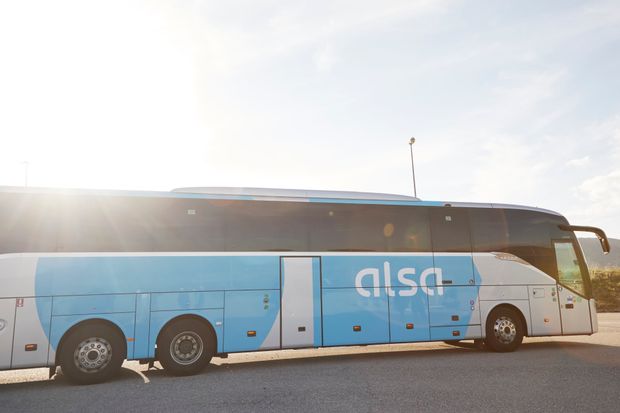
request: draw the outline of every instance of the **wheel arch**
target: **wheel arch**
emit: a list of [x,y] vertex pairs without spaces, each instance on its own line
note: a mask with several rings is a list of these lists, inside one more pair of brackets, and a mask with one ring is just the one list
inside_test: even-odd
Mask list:
[[491,308],[488,312],[486,317],[484,321],[483,331],[486,331],[486,326],[490,314],[498,309],[502,308],[506,308],[511,310],[515,312],[519,317],[521,322],[524,329],[524,335],[529,336],[528,332],[529,330],[529,326],[526,318],[521,309],[514,305],[510,303],[499,303]]
[[218,338],[217,333],[215,329],[211,323],[208,319],[199,315],[195,314],[187,313],[189,314],[184,314],[174,317],[169,320],[159,329],[155,343],[158,343],[162,334],[168,327],[181,320],[192,320],[202,324],[209,330],[211,337],[213,341],[213,347],[217,352]]
[[61,352],[62,354],[63,347],[68,337],[74,332],[86,326],[95,325],[105,325],[110,327],[116,331],[122,337],[123,347],[123,359],[127,359],[127,338],[122,329],[115,323],[109,320],[102,318],[92,318],[88,319],[82,320],[73,325],[64,332],[58,344],[55,356],[55,365],[59,365],[59,359]]

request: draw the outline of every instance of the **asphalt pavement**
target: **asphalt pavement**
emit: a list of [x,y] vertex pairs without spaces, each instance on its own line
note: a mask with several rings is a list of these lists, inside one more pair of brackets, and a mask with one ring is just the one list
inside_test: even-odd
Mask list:
[[592,336],[540,338],[526,339],[517,352],[504,354],[481,351],[473,346],[455,347],[440,343],[430,343],[235,354],[226,359],[215,359],[203,374],[191,377],[171,377],[157,369],[148,370],[135,362],[126,362],[120,376],[108,383],[88,386],[73,386],[60,373],[48,381],[46,369],[0,372],[0,412],[69,411],[131,412],[136,411],[263,411],[276,412],[327,411],[348,412],[435,411],[573,411],[620,412],[620,313],[599,315],[600,332]]

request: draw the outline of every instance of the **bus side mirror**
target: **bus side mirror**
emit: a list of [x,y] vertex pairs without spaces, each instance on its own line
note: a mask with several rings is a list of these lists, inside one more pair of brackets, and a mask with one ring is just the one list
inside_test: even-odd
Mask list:
[[572,231],[589,232],[594,233],[597,237],[601,245],[604,254],[608,254],[610,251],[610,246],[609,241],[605,233],[602,229],[596,227],[567,225],[562,224],[557,226],[562,230],[567,231]]

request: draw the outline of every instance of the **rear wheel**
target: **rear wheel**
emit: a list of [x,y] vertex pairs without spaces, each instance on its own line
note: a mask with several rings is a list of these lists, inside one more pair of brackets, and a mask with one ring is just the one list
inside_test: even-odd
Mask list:
[[460,340],[445,340],[444,343],[446,344],[455,346],[459,344],[460,342]]
[[94,323],[82,326],[71,332],[64,340],[60,350],[59,363],[65,376],[72,382],[79,384],[90,384],[103,382],[118,372],[125,358],[126,350],[123,336],[118,330],[106,324]]
[[524,334],[524,329],[519,314],[514,310],[503,306],[492,311],[487,319],[485,344],[492,350],[498,352],[510,352],[516,350],[522,342]]
[[210,329],[206,324],[194,319],[180,319],[167,326],[162,332],[157,342],[157,356],[164,369],[171,374],[179,376],[190,375],[195,374],[201,371],[207,366],[214,354],[216,347],[215,338]]

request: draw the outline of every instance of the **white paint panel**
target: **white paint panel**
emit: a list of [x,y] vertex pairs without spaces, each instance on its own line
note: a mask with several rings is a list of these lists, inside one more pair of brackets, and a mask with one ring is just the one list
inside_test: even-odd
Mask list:
[[481,325],[470,325],[466,327],[466,332],[464,338],[467,339],[477,339],[483,337],[483,333]]
[[271,328],[267,336],[260,347],[261,350],[280,349],[280,323],[281,311],[278,311],[277,315]]
[[586,299],[573,292],[565,287],[559,286],[560,307],[563,335],[578,334],[588,334],[592,333],[592,329],[590,315],[589,300]]
[[481,286],[479,289],[479,300],[489,300],[494,301],[501,300],[528,300],[528,291],[526,286]]
[[313,258],[303,257],[282,258],[282,348],[307,347],[313,346],[314,340],[313,277]]
[[532,335],[537,336],[558,335],[562,334],[560,316],[556,285],[551,286],[528,286],[530,306],[532,331]]
[[0,299],[0,369],[9,369],[11,366],[11,361],[13,341],[13,335],[16,301],[13,297],[12,299]]
[[[13,348],[13,355],[11,368],[16,368],[39,367],[47,365],[49,344],[47,336],[48,332],[44,331],[42,327],[44,324],[50,326],[50,319],[43,324],[39,318],[37,309],[37,301],[33,298],[24,298],[22,307],[16,307],[15,330]],[[51,314],[51,299],[47,299],[45,302],[39,302],[38,305],[46,307],[41,309],[43,313]],[[37,351],[25,351],[26,344],[37,344]]]
[[0,256],[0,298],[21,297],[31,297],[35,295],[35,276],[38,259],[38,255],[24,254],[5,254]]
[[481,301],[480,306],[482,325],[482,336],[485,337],[486,335],[486,324],[489,313],[497,306],[503,304],[510,304],[519,309],[523,315],[526,321],[527,334],[531,336],[532,332],[530,318],[530,312],[528,300],[508,300],[486,301]]
[[555,285],[555,280],[551,277],[533,266],[526,263],[516,257],[509,259],[511,254],[501,254],[495,255],[491,253],[480,253],[473,255],[474,264],[480,275],[482,285]]
[[598,318],[597,313],[596,302],[593,298],[589,300],[590,311],[593,333],[599,332],[598,331]]

